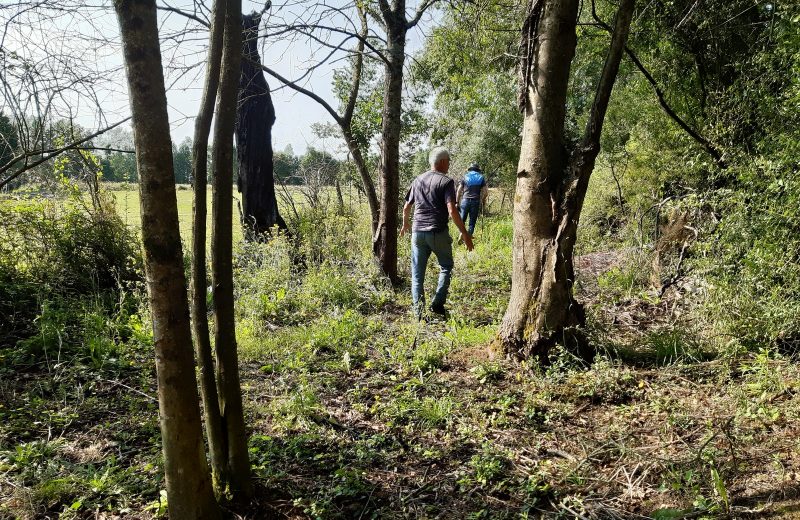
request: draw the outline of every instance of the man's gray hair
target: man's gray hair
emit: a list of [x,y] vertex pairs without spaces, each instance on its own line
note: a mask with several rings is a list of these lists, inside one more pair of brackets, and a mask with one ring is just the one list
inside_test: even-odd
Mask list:
[[442,147],[436,147],[431,150],[429,154],[429,166],[433,167],[441,160],[450,158],[449,152],[446,148]]

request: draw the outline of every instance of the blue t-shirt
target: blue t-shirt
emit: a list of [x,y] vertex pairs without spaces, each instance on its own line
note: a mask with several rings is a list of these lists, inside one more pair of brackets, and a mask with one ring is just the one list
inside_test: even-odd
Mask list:
[[484,176],[479,172],[472,170],[466,172],[462,181],[461,182],[461,186],[463,190],[465,199],[480,199],[481,191],[484,186],[486,186],[486,182]]

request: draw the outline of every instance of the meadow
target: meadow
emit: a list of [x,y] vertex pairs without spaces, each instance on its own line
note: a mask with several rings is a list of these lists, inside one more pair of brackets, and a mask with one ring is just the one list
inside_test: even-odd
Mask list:
[[[117,209],[125,224],[138,229],[140,225],[139,193],[135,186],[114,183],[108,186],[108,192],[114,197]],[[193,196],[192,187],[188,185],[177,185],[176,193],[181,235],[185,244],[189,244],[191,240]],[[233,234],[235,240],[241,240],[242,234],[238,205],[234,202],[232,218],[233,222]],[[211,207],[212,191],[210,185],[207,190],[207,199],[209,203],[209,209],[206,222],[208,239],[210,242],[211,232]],[[234,198],[238,199],[238,194],[234,186]]]

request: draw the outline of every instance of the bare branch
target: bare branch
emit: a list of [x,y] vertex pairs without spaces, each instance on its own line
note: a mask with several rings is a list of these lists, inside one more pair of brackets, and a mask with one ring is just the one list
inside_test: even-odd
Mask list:
[[253,63],[257,66],[260,66],[264,71],[280,81],[280,82],[296,91],[305,95],[320,104],[334,119],[340,126],[343,122],[341,117],[333,108],[330,104],[321,97],[313,92],[284,77],[270,68],[262,64]]
[[[276,36],[292,32],[299,32],[314,39],[316,41],[329,46],[330,44],[323,43],[321,39],[312,35],[309,31],[319,30],[342,34],[346,35],[350,38],[356,38],[361,42],[384,62],[389,62],[383,53],[370,42],[366,34],[350,32],[344,29],[316,24],[291,24],[293,25],[281,26],[280,30],[271,33],[267,32],[264,37],[268,39]],[[377,39],[383,43],[383,40],[373,35],[372,39]]]
[[179,15],[194,21],[207,28],[210,27],[209,21],[201,18],[195,14],[186,12],[187,11],[166,5],[156,7],[161,11],[171,12]]
[[[25,164],[18,170],[9,175],[7,178],[0,180],[0,190],[24,172],[48,161],[69,150],[79,149],[81,145],[102,134],[132,119],[128,117],[108,127],[101,129],[87,136],[55,150],[28,152],[20,155],[12,159],[7,163],[0,167],[0,175],[11,169],[14,165],[24,160]],[[47,155],[31,163],[27,162],[30,157],[43,154]]]
[[424,0],[420,5],[417,10],[413,18],[407,22],[406,27],[410,29],[417,25],[424,14],[431,6],[435,4],[439,0]]

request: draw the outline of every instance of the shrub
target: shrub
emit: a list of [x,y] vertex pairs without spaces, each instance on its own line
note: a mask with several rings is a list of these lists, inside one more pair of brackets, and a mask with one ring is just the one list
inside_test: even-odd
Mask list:
[[130,314],[128,307],[135,304],[128,291],[141,279],[141,259],[137,240],[116,213],[111,200],[101,195],[99,209],[88,208],[78,197],[59,202],[43,199],[7,199],[0,202],[0,219],[4,224],[0,230],[0,344],[7,346],[18,344],[18,348],[11,350],[11,362],[34,363],[62,349],[79,348],[96,365],[100,364],[116,350],[115,335],[109,336],[109,324],[120,318],[125,322]]
[[704,244],[705,259],[701,263],[711,283],[711,288],[707,311],[722,335],[735,337],[744,347],[757,348],[767,342],[795,353],[800,347],[800,249],[800,235],[797,224],[800,220],[800,175],[795,167],[769,161],[761,161],[738,172],[744,187],[736,190],[718,190],[713,200],[717,210],[722,217],[716,230]]
[[76,200],[59,203],[43,199],[8,201],[0,204],[0,218],[5,224],[0,230],[0,263],[40,287],[44,294],[86,294],[109,289],[115,289],[121,285],[140,280],[142,264],[137,240],[115,211],[111,199],[103,198],[103,206],[98,210],[90,209]]

